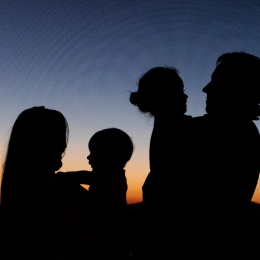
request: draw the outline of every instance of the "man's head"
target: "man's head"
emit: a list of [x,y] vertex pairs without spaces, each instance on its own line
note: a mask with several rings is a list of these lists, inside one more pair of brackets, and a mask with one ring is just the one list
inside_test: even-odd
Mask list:
[[231,53],[226,53],[220,56],[217,60],[217,64],[216,68],[212,74],[211,81],[202,89],[207,95],[207,101],[206,110],[208,114],[215,114],[213,115],[244,117],[255,120],[257,119],[258,105],[260,102],[260,59],[253,55],[242,52],[235,52]]

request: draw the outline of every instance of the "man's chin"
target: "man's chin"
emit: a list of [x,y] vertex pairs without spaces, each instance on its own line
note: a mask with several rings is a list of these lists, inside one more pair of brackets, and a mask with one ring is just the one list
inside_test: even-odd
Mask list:
[[209,115],[210,112],[210,107],[207,105],[206,104],[205,110]]

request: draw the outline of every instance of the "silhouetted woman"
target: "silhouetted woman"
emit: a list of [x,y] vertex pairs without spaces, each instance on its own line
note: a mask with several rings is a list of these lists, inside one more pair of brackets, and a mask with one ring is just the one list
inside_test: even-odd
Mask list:
[[[62,157],[66,149],[68,137],[68,124],[61,112],[41,107],[33,107],[23,111],[16,120],[13,126],[3,167],[3,177],[1,189],[1,204],[4,219],[3,223],[5,230],[4,255],[1,259],[63,259],[117,259],[110,248],[106,247],[95,235],[91,229],[91,218],[87,206],[87,195],[81,191],[63,183],[55,176],[55,172],[62,166]],[[84,204],[84,208],[79,206]]]
[[182,224],[182,206],[185,201],[186,185],[186,177],[182,174],[181,170],[185,161],[186,145],[188,141],[186,133],[193,117],[185,115],[187,96],[184,92],[184,87],[183,82],[175,68],[169,67],[156,67],[151,69],[140,78],[137,92],[130,93],[130,102],[134,105],[138,107],[141,112],[149,115],[154,118],[154,125],[150,142],[150,171],[142,188],[143,192],[143,205],[144,219],[142,223],[143,236],[139,236],[140,240],[136,254],[143,258],[150,256],[167,257],[174,251],[178,250],[179,245],[174,245],[172,241],[176,239],[180,241],[180,237],[179,230]]

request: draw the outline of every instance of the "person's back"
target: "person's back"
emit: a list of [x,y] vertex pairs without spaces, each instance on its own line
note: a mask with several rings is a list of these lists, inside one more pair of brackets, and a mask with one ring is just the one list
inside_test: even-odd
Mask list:
[[125,176],[125,169],[117,170],[113,170],[105,169],[101,171],[95,170],[91,171],[92,177],[89,183],[89,193],[91,200],[92,207],[96,211],[107,211],[104,209],[110,209],[111,211],[125,209],[127,205],[126,195],[128,187],[127,184],[127,180]]
[[93,170],[93,177],[89,187],[89,192],[91,204],[91,209],[93,217],[92,224],[94,229],[107,243],[112,245],[120,254],[124,259],[129,257],[130,249],[128,235],[129,230],[128,229],[127,204],[126,198],[127,188],[127,181],[125,175],[125,170],[111,171],[107,169],[100,172]]
[[[183,224],[183,214],[190,198],[186,198],[187,190],[187,175],[181,173],[183,168],[188,162],[187,159],[187,148],[189,144],[189,136],[190,126],[192,118],[189,116],[183,115],[179,117],[172,117],[170,120],[172,125],[169,125],[169,117],[165,115],[165,118],[159,117],[155,118],[154,128],[152,133],[150,145],[151,170],[146,179],[142,187],[143,193],[143,204],[150,220],[148,226],[148,228],[152,230],[153,234],[157,234],[158,240],[157,242],[163,250],[171,250],[171,245],[166,242],[172,243],[168,238],[169,236],[178,236],[176,244],[176,248],[180,248],[182,243],[180,236],[181,228]],[[174,253],[178,253],[176,249]]]
[[[92,168],[92,178],[89,183],[89,192],[92,203],[92,212],[94,216],[93,223],[98,231],[106,241],[116,247],[124,258],[128,258],[130,253],[127,211],[127,202],[126,198],[127,188],[127,182],[124,169],[127,163],[130,159],[132,155],[134,147],[131,139],[123,130],[116,128],[108,128],[96,132],[91,138],[89,142],[89,149],[90,153],[87,158]],[[110,237],[112,233],[113,238]]]
[[[118,252],[123,259],[128,258],[130,254],[128,222],[127,201],[126,197],[128,187],[124,169],[127,163],[131,158],[134,147],[130,136],[122,130],[117,128],[108,128],[96,132],[90,139],[88,145],[90,154],[87,157],[89,164],[92,168],[92,171],[84,171],[86,170],[71,172],[58,172],[57,177],[68,183],[69,186],[79,189],[79,184],[85,184],[89,185],[88,192],[92,218],[91,223],[94,230],[110,245]],[[82,207],[84,207],[84,202],[80,202]]]

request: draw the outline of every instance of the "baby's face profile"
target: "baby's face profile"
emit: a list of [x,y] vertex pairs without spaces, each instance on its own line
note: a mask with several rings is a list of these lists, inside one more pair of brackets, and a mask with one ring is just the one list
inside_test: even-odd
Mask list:
[[103,150],[101,151],[99,151],[91,149],[90,152],[91,153],[87,156],[88,162],[89,160],[89,165],[94,169],[100,168],[105,166],[106,154],[104,154]]
[[94,149],[89,149],[90,152],[88,156],[87,157],[89,164],[90,165],[92,169],[99,170],[97,169],[103,170],[111,167],[114,163],[112,154],[107,149],[103,147],[104,148]]
[[[89,162],[89,164],[92,168],[93,170],[93,157],[91,153],[87,156],[87,158]],[[94,159],[94,161],[95,161],[95,160]],[[94,164],[95,166],[95,163]]]

